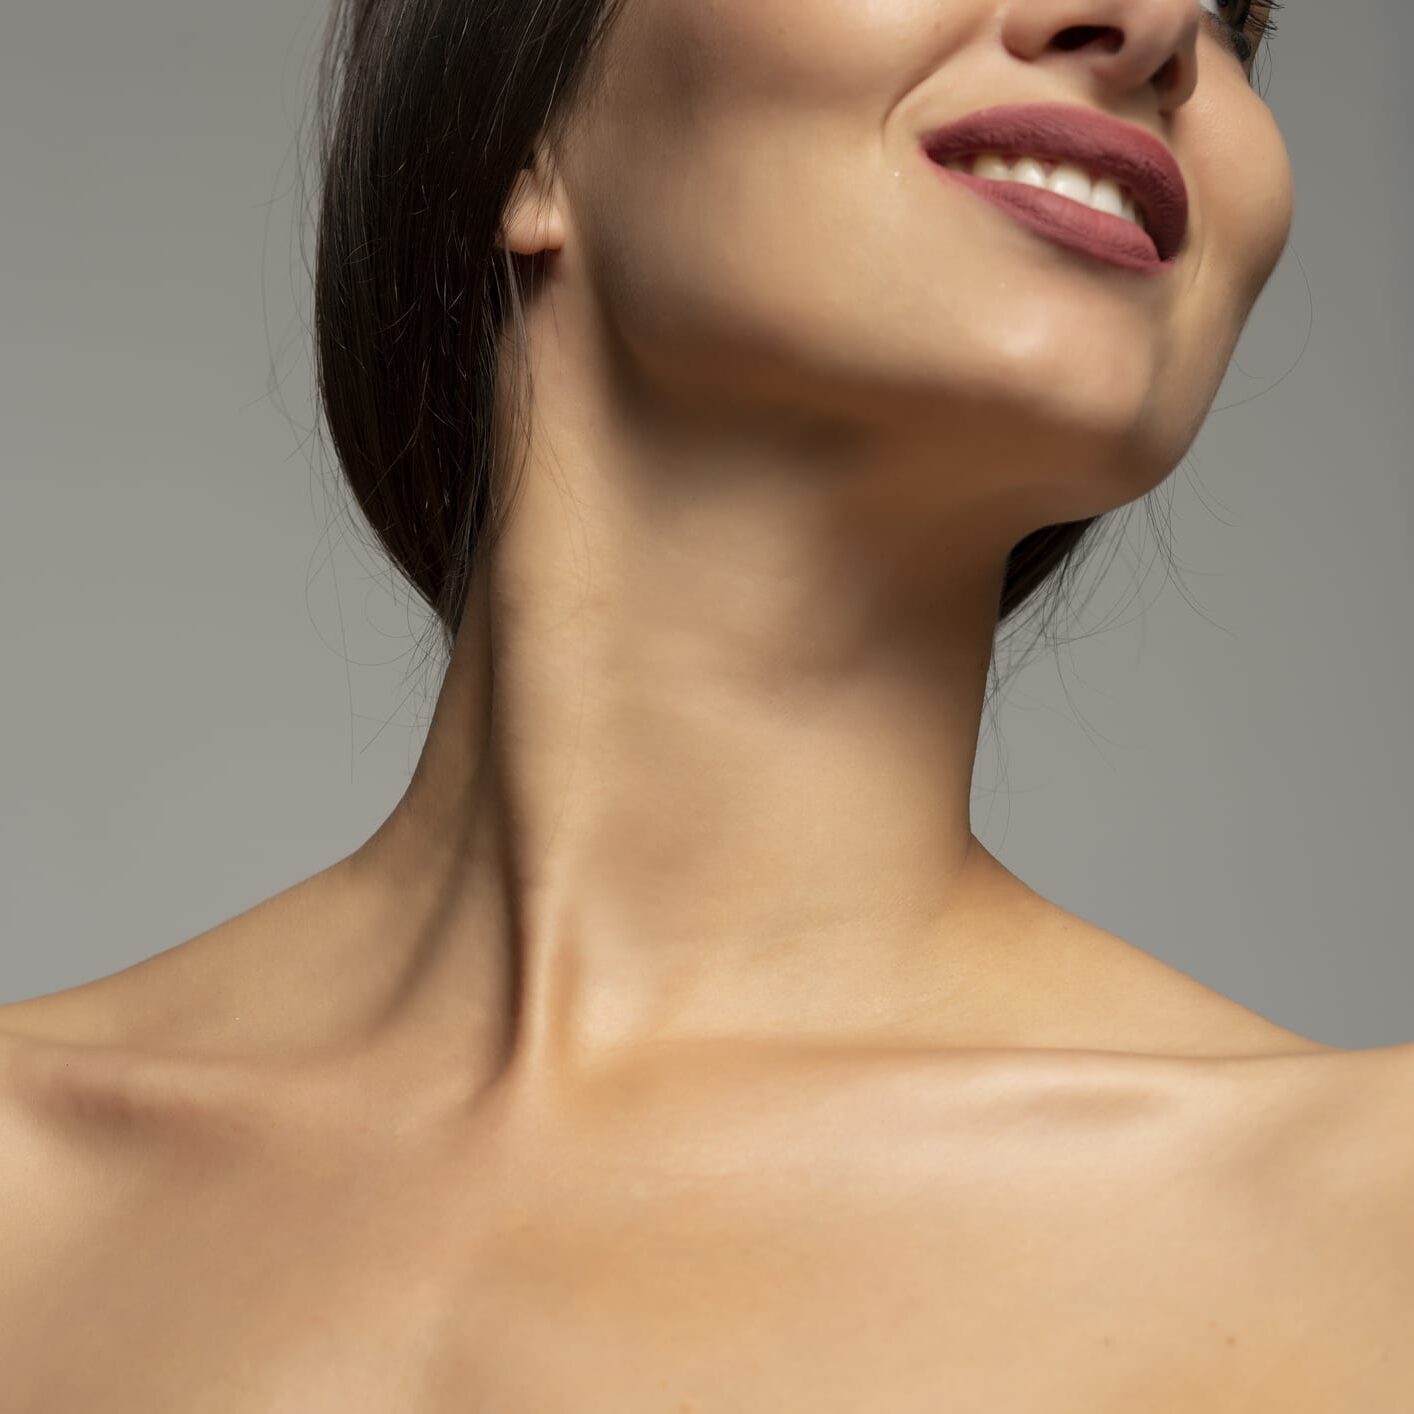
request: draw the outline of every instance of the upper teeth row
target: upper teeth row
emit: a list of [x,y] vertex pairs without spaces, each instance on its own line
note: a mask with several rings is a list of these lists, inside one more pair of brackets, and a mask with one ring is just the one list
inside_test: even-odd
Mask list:
[[1010,158],[994,152],[945,161],[946,167],[989,180],[1010,181],[1044,188],[1103,212],[1129,220],[1147,230],[1143,214],[1129,190],[1109,177],[1094,174],[1072,163],[1051,161],[1029,156]]

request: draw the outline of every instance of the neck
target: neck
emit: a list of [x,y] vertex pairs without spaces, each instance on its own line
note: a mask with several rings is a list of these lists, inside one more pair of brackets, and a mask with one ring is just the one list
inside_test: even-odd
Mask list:
[[[555,1066],[652,1039],[858,1039],[898,1035],[914,1017],[967,1006],[984,971],[1001,976],[1008,965],[996,938],[1035,897],[983,850],[970,831],[970,788],[1007,550],[1023,532],[966,477],[967,503],[940,468],[936,426],[910,446],[862,452],[845,438],[761,455],[714,433],[667,455],[650,434],[605,448],[583,428],[536,440],[511,516],[491,553],[483,554],[421,760],[405,798],[359,855],[390,901],[386,916],[417,962],[418,992],[479,1016],[489,1053],[526,1066]],[[577,468],[573,497],[563,492],[563,466]]]
[[995,933],[1023,891],[970,833],[970,785],[1005,554],[963,557],[922,531],[914,548],[932,570],[929,589],[900,541],[873,559],[813,525],[808,506],[758,492],[749,506],[685,498],[674,516],[654,504],[629,531],[555,501],[544,479],[528,478],[515,520],[475,583],[418,769],[406,795],[365,853],[395,893],[424,978],[448,997],[474,998],[490,1053],[547,1066],[654,1038],[880,1038],[971,996],[978,970],[1005,966]]

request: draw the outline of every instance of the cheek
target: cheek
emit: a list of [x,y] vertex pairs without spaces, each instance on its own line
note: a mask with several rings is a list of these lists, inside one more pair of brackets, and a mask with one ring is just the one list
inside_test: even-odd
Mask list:
[[748,156],[732,153],[729,144],[700,142],[682,162],[640,162],[617,189],[606,185],[590,197],[581,247],[598,306],[639,368],[654,380],[676,379],[727,396],[773,395],[828,406],[834,399],[933,389],[965,372],[958,360],[988,327],[993,310],[972,272],[959,265],[957,240],[931,222],[927,170],[891,175],[900,164],[884,155],[876,127],[817,114],[807,123],[778,114],[771,124],[760,123]]
[[870,262],[869,209],[884,195],[884,169],[901,165],[885,154],[885,126],[897,101],[939,66],[964,37],[959,25],[976,6],[951,0],[630,0],[611,38],[608,83],[566,169],[574,220],[588,271],[609,299],[646,299],[653,289],[724,303],[800,283],[806,265],[827,300],[839,257]]
[[[858,338],[861,315],[881,315],[880,301],[904,292],[894,257],[904,227],[891,171],[902,164],[884,146],[893,96],[914,81],[899,59],[923,51],[928,22],[923,6],[901,0],[868,6],[834,0],[673,0],[643,7],[619,39],[611,86],[564,167],[577,262],[625,344],[662,374],[674,363],[762,377],[767,365],[829,363]],[[898,323],[887,316],[877,324],[881,339]]]
[[1237,318],[1241,325],[1274,271],[1290,235],[1294,209],[1294,181],[1289,154],[1272,114],[1258,96],[1245,89],[1235,100],[1194,111],[1191,133],[1184,134],[1188,150],[1196,154],[1193,177],[1198,190],[1204,194],[1200,234],[1205,277],[1223,287],[1238,305]]
[[1242,215],[1255,234],[1253,256],[1251,264],[1252,282],[1249,302],[1253,302],[1269,280],[1286,247],[1292,228],[1295,198],[1293,173],[1285,146],[1278,140],[1266,167],[1266,179],[1260,184],[1262,205],[1255,212],[1249,203]]

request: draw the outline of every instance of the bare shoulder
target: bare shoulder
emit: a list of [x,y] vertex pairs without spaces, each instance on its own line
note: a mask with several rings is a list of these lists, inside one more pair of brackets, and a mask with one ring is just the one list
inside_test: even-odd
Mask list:
[[189,1114],[197,1103],[219,1103],[225,1078],[236,1075],[244,1057],[262,1055],[284,1013],[289,979],[318,948],[309,925],[310,895],[322,878],[318,875],[204,932],[110,974],[62,990],[0,1006],[0,1210],[19,1184],[46,1190],[56,1164],[74,1172],[87,1153],[112,1172],[113,1156],[160,1114]]
[[181,1054],[180,1033],[170,1023],[191,1006],[192,994],[181,980],[196,939],[114,973],[52,993],[0,1005],[0,1159],[7,1182],[37,1182],[36,1164],[51,1166],[36,1190],[52,1191],[55,1167],[73,1174],[87,1152],[102,1154],[105,1141],[122,1131],[124,1114],[131,1118],[155,1071],[164,1068],[176,1075]]
[[83,1045],[46,1030],[47,1019],[67,1010],[62,1002],[48,998],[0,1006],[0,1250],[4,1250],[4,1279],[0,1283],[0,1328],[18,1314],[12,1303],[23,1304],[45,1288],[45,1273],[86,1231],[85,1215],[93,1213],[108,1182],[107,1197],[117,1200],[124,1185],[118,1172],[101,1164],[103,1146],[93,1138],[104,1127],[99,1110],[90,1109],[86,1101],[106,1086],[111,1093],[122,1094],[118,1071],[105,1047]]
[[1377,1190],[1399,1199],[1401,1208],[1407,1209],[1411,1231],[1414,1235],[1414,1043],[1394,1046],[1324,1053],[1310,1069],[1309,1084],[1304,1087],[1301,1115],[1308,1137],[1325,1148],[1326,1171],[1332,1181],[1359,1187],[1365,1180],[1375,1183]]
[[115,991],[103,987],[103,981],[0,1007],[0,1190],[0,1210],[33,1214],[36,1203],[60,1196],[77,1178],[87,1156],[102,1159],[113,1152],[107,1141],[120,1133],[138,1109],[138,1100],[155,1068],[171,1067],[171,1059],[122,1037],[120,1016],[114,1014]]
[[1283,1196],[1299,1202],[1308,1199],[1352,1215],[1363,1215],[1376,1222],[1405,1222],[1414,1238],[1414,1044],[1351,1050],[1324,1048],[1318,1052],[1239,1058],[1226,1067],[1231,1083],[1223,1124],[1256,1139],[1250,1151],[1275,1185],[1284,1172]]
[[[186,1017],[193,998],[174,985],[169,963],[141,972],[134,969],[44,996],[0,1005],[0,1269],[0,1328],[29,1309],[40,1293],[57,1302],[51,1274],[56,1263],[82,1263],[183,1174],[201,1174],[233,1153],[251,1150],[269,1125],[264,1096],[271,1088],[237,1061],[209,1056],[185,1043],[182,1028],[168,1022]],[[202,1003],[217,1018],[222,1011],[203,996]]]
[[350,947],[373,949],[364,937],[379,926],[373,911],[352,883],[351,861],[346,858],[196,935],[155,952],[122,969],[65,990],[0,1006],[0,1037],[13,1053],[19,1040],[33,1041],[35,1063],[55,1046],[71,1047],[70,1061],[78,1066],[82,1054],[105,1052],[105,1062],[125,1053],[200,1059],[283,1050],[341,1034],[339,1027],[362,1002],[353,981],[335,996],[325,979],[347,975]]
[[1392,1412],[1414,1408],[1414,1345],[1407,1336],[1414,1327],[1414,1043],[1332,1054],[1316,1065],[1299,1114],[1306,1130],[1296,1140],[1289,1181],[1308,1184],[1309,1239],[1312,1261],[1331,1274],[1332,1311],[1343,1307],[1355,1316],[1369,1336],[1364,1389],[1351,1391],[1350,1407]]
[[[1390,1237],[1403,1238],[1403,1256],[1414,1296],[1414,1043],[1343,1053],[1331,1060],[1321,1101],[1323,1117],[1327,1117],[1332,1133],[1347,1140],[1353,1157],[1370,1165],[1392,1225]],[[1342,1172],[1338,1153],[1332,1160],[1332,1172]],[[1414,1303],[1407,1313],[1414,1319]]]
[[[44,1194],[58,1201],[87,1175],[120,1190],[125,1175],[161,1167],[218,1133],[232,1140],[269,1130],[276,1104],[285,1120],[329,1115],[328,1091],[346,1069],[347,1039],[365,1015],[359,967],[348,968],[346,953],[379,923],[350,882],[350,861],[343,860],[228,919],[117,971],[50,994],[0,1005],[0,1213],[21,1211],[8,1200],[28,1194],[21,1206],[32,1212]],[[347,989],[330,988],[321,979],[351,974],[356,979]]]

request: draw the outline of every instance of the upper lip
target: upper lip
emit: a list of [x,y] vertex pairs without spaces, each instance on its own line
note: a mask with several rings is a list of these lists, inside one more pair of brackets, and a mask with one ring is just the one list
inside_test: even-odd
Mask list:
[[1182,173],[1168,145],[1147,130],[1111,117],[1095,109],[1066,103],[998,104],[923,134],[920,142],[929,156],[937,162],[984,152],[1025,154],[1052,160],[1070,161],[1128,186],[1141,208],[1161,259],[1170,259],[1182,246],[1188,226],[1188,195]]

